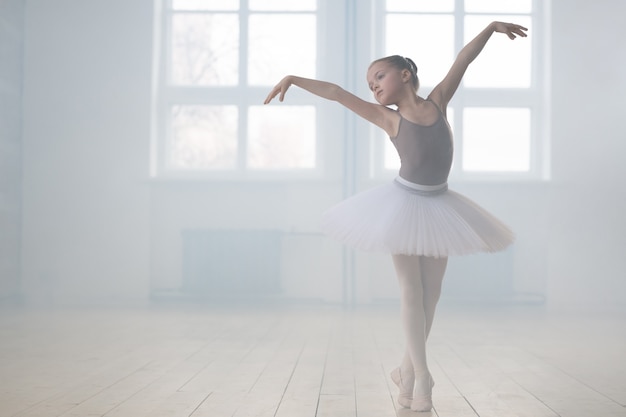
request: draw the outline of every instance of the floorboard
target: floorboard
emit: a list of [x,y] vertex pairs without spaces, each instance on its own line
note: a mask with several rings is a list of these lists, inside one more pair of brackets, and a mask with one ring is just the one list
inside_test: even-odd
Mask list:
[[154,306],[143,308],[99,308],[66,310],[4,309],[0,313],[0,417],[413,417],[626,417],[626,315],[550,314],[535,306],[475,308],[441,307],[427,346],[431,370],[436,383],[433,395],[435,409],[429,413],[414,413],[396,404],[396,388],[388,375],[402,356],[404,345],[397,306],[346,309],[330,306],[303,306],[224,308],[205,306]]

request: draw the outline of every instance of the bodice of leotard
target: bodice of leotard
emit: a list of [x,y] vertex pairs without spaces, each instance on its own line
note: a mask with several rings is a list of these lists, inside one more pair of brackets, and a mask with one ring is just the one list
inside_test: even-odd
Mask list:
[[428,127],[414,123],[401,116],[399,128],[397,135],[391,139],[400,157],[401,164],[399,175],[403,178],[414,183],[425,185],[435,185],[447,182],[452,162],[453,152],[453,142],[450,127],[440,110],[439,116],[436,122]]

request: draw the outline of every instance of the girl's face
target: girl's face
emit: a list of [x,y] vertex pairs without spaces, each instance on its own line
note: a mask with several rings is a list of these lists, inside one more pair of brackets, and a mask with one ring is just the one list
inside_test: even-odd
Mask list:
[[403,72],[397,68],[385,62],[374,62],[367,71],[367,80],[370,90],[373,92],[375,100],[382,105],[387,105],[394,104],[397,100],[398,94],[406,85]]

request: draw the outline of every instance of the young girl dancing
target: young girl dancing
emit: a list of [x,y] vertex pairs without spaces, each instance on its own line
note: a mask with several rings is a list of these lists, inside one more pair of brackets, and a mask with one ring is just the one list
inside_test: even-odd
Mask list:
[[328,210],[323,217],[323,229],[331,236],[357,249],[383,251],[391,254],[401,290],[401,314],[407,345],[401,365],[392,371],[391,378],[399,389],[398,404],[415,411],[428,411],[432,409],[432,390],[434,383],[428,368],[426,356],[426,340],[430,331],[440,293],[448,256],[502,250],[513,241],[513,233],[497,219],[469,199],[448,189],[447,181],[453,158],[452,134],[446,118],[446,108],[455,93],[468,66],[478,55],[494,32],[504,33],[510,38],[525,37],[527,29],[517,24],[492,22],[461,50],[446,76],[425,99],[417,94],[419,84],[416,65],[412,60],[398,56],[385,57],[371,63],[367,72],[367,82],[378,104],[365,101],[331,83],[288,75],[274,87],[265,100],[265,105],[278,95],[281,103],[289,86],[295,85],[323,98],[336,101],[382,129],[388,134],[398,152],[401,163],[399,174],[393,182],[356,194]]

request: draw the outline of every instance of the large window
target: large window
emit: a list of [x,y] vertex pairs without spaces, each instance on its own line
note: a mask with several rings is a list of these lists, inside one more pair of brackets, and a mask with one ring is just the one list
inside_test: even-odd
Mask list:
[[275,107],[261,105],[270,87],[288,72],[311,77],[316,77],[317,49],[317,6],[315,0],[167,0],[163,2],[160,66],[157,107],[158,123],[154,165],[157,175],[190,177],[212,175],[243,176],[247,173],[280,170],[311,170],[317,167],[316,136],[316,107],[312,97],[298,96],[287,106]]
[[[425,96],[445,75],[459,50],[492,20],[514,21],[530,28],[530,38],[511,41],[504,35],[494,34],[485,49],[469,69],[448,110],[449,119],[455,134],[455,158],[452,175],[458,179],[475,178],[514,178],[533,179],[545,177],[547,165],[546,87],[544,58],[547,46],[544,19],[548,0],[161,0],[160,50],[155,112],[156,116],[153,166],[155,175],[188,177],[271,178],[273,174],[323,172],[327,167],[320,149],[336,147],[337,152],[343,152],[337,140],[321,133],[328,122],[320,113],[320,99],[292,88],[288,101],[278,106],[261,104],[271,87],[285,74],[291,73],[309,77],[319,77],[319,67],[333,65],[345,79],[336,81],[348,88],[356,85],[356,93],[371,101],[364,78],[368,62],[380,56],[395,54],[411,57],[419,65],[420,95]],[[372,130],[373,145],[368,159],[369,173],[376,177],[391,175],[398,169],[398,157],[389,140],[378,131]],[[345,24],[328,23],[337,13],[346,18]],[[363,57],[362,62],[354,62],[354,57]],[[353,36],[364,32],[371,36]]]

